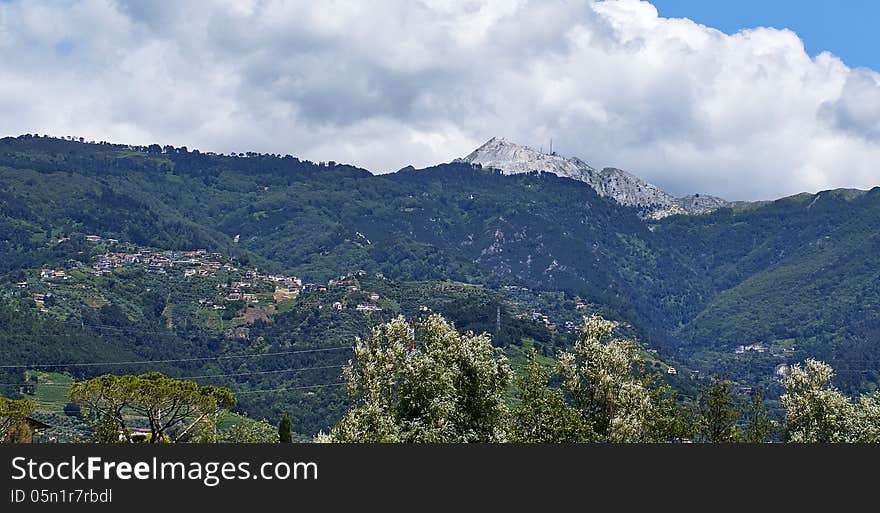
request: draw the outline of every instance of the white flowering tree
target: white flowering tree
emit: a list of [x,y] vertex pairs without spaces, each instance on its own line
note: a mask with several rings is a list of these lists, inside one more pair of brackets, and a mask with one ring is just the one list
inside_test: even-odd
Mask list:
[[786,392],[780,397],[785,411],[786,429],[789,442],[812,443],[845,442],[849,440],[849,428],[852,421],[853,407],[849,399],[832,385],[833,371],[832,367],[825,363],[810,359],[803,367],[799,365],[794,365],[783,383]]
[[880,443],[880,392],[875,392],[872,394],[862,396],[854,406],[852,415],[850,418],[848,428],[849,434],[848,441],[856,443]]
[[617,442],[637,442],[652,441],[654,436],[652,427],[656,404],[641,372],[642,362],[635,342],[615,336],[616,323],[595,315],[585,318],[582,334],[572,350],[560,354],[557,369],[562,379],[562,387],[566,394],[588,422],[600,441]]
[[370,337],[356,340],[355,358],[344,371],[353,407],[330,433],[330,440],[342,442],[502,442],[507,440],[508,411],[503,395],[510,381],[511,373],[506,358],[492,345],[488,335],[460,334],[449,321],[438,315],[433,315],[412,329],[402,316],[374,329]]

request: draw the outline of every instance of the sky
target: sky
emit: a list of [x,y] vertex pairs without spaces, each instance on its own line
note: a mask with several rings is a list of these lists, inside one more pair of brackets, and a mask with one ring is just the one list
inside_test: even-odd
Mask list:
[[261,0],[0,0],[0,135],[35,133],[135,144],[168,144],[214,152],[249,151],[289,154],[313,160],[351,163],[378,173],[445,162],[465,155],[494,135],[538,148],[552,139],[557,153],[579,157],[595,167],[612,166],[626,169],[675,194],[706,193],[736,200],[769,199],[805,191],[880,185],[880,79],[876,35],[868,30],[880,10],[870,2],[749,1],[719,2],[657,0],[657,4],[635,0],[391,0],[363,1]]
[[877,28],[880,17],[880,2],[875,0],[702,0],[654,0],[653,3],[661,16],[680,18],[687,17],[694,21],[717,29],[731,35],[741,30],[760,26],[794,30],[803,41],[808,54],[814,56],[824,51],[828,51],[838,56],[848,65],[854,67],[867,67],[880,71],[880,52],[875,51],[880,43],[880,32]]

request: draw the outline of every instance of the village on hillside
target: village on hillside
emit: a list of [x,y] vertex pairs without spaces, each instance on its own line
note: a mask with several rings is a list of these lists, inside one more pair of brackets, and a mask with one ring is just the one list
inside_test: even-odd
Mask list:
[[[204,249],[170,250],[145,246],[89,233],[83,237],[93,250],[82,260],[70,259],[62,264],[29,271],[25,279],[14,284],[17,298],[31,299],[38,312],[63,319],[78,319],[83,303],[95,309],[113,302],[110,282],[166,285],[171,288],[167,302],[171,305],[164,313],[168,327],[194,323],[235,338],[247,338],[247,326],[258,320],[270,321],[276,314],[291,309],[299,296],[305,293],[330,293],[322,302],[332,312],[354,311],[366,315],[383,312],[390,298],[375,290],[362,290],[362,284],[373,283],[381,291],[385,276],[381,273],[369,273],[361,269],[345,273],[324,283],[305,282],[297,276],[281,273],[271,273],[243,264],[237,258]],[[509,303],[513,317],[541,324],[551,331],[573,335],[579,331],[582,319],[594,306],[576,297],[557,298],[551,293],[540,293],[521,286],[502,286],[497,290]],[[428,306],[418,305],[418,312],[423,315],[432,311]],[[69,237],[54,240],[54,244],[69,242]]]
[[[208,283],[213,285],[213,293],[194,298],[200,308],[225,311],[230,304],[237,309],[242,305],[279,304],[295,300],[301,293],[320,292],[342,288],[352,291],[360,291],[359,279],[368,275],[364,270],[358,270],[330,280],[325,284],[305,283],[298,277],[281,273],[264,273],[257,268],[241,265],[235,258],[202,249],[180,251],[151,248],[91,234],[84,239],[95,246],[96,252],[87,263],[72,259],[57,268],[43,268],[14,285],[20,292],[28,294],[40,312],[49,314],[49,308],[63,300],[62,289],[67,288],[84,288],[89,277],[124,276],[126,271],[136,270],[158,277],[180,278],[193,284],[192,290],[206,290],[199,284]],[[334,310],[349,308],[366,313],[382,311],[379,293],[362,290],[362,296],[369,299],[350,305],[340,300],[332,304]],[[55,243],[63,243],[70,239],[62,238]]]
[[[299,277],[280,273],[265,273],[254,267],[244,266],[233,257],[203,249],[185,250],[166,250],[143,246],[90,233],[84,237],[95,249],[88,262],[70,259],[57,268],[42,268],[27,279],[14,284],[22,292],[28,292],[39,312],[48,313],[50,307],[64,300],[60,291],[65,286],[85,286],[81,282],[89,277],[124,276],[125,271],[137,270],[157,277],[180,278],[194,284],[193,290],[205,290],[197,286],[200,282],[216,284],[212,294],[203,294],[195,300],[200,308],[222,311],[231,306],[271,304],[277,305],[295,300],[301,293],[323,292],[342,289],[352,292],[363,292],[357,296],[363,299],[355,302],[342,300],[334,301],[330,306],[335,312],[350,308],[365,314],[383,311],[381,295],[377,292],[361,290],[360,280],[371,275],[362,269],[343,274],[325,283],[304,283]],[[557,325],[546,312],[530,308],[525,304],[514,302],[524,309],[513,315],[517,318],[530,320],[545,325],[549,330],[575,333],[580,325],[575,319],[560,319]],[[529,288],[506,286],[501,290],[512,299],[521,294],[531,294]],[[585,311],[590,305],[577,298],[574,307],[578,312]],[[376,273],[374,278],[385,279],[383,273]],[[57,239],[56,244],[67,242],[68,238]],[[431,309],[423,305],[420,310],[424,313]]]

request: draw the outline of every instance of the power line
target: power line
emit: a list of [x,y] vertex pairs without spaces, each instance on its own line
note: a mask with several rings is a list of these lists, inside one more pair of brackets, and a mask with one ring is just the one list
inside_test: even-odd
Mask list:
[[272,389],[252,390],[250,391],[236,392],[236,395],[241,395],[257,393],[298,390],[314,388],[319,388],[341,386],[346,384],[346,382],[337,382],[333,383],[321,384],[295,387],[289,387]]
[[271,352],[258,354],[244,355],[235,355],[208,357],[152,360],[105,362],[70,363],[44,364],[30,364],[0,365],[0,368],[10,369],[17,368],[25,369],[30,368],[63,367],[84,367],[103,366],[126,365],[136,365],[154,363],[166,363],[238,359],[299,354],[334,351],[344,349],[353,349],[351,345],[344,345],[327,348],[287,351]]
[[[74,328],[113,331],[127,333],[136,333],[148,335],[156,335],[179,336],[177,332],[170,330],[159,331],[155,330],[149,330],[133,327],[127,327],[99,324],[87,324],[82,322],[70,321],[62,321],[54,320],[54,325],[70,326]],[[67,333],[51,333],[51,335],[70,335]],[[53,325],[49,324],[50,328]]]
[[314,388],[320,388],[340,386],[345,385],[346,381],[336,382],[319,384],[288,387],[269,389],[249,390],[251,391],[233,392],[237,395],[253,394],[257,393],[272,392],[299,390]]
[[[83,329],[87,328],[97,330],[114,331],[126,333],[134,333],[150,335],[182,336],[182,334],[172,329],[164,330],[149,330],[137,327],[117,326],[106,324],[93,324],[82,321],[70,320],[56,320],[54,318],[48,326],[58,325],[69,326]],[[51,335],[70,335],[67,333],[51,333]]]
[[[317,366],[297,368],[291,368],[280,370],[262,371],[258,371],[238,373],[215,374],[192,376],[172,376],[171,379],[201,379],[240,376],[256,375],[275,374],[313,370],[321,370],[337,368],[342,368],[342,365],[326,365],[324,366]],[[20,383],[0,383],[0,386],[60,386],[64,387],[85,382],[86,381],[73,381],[69,383],[42,383],[38,382]]]
[[188,376],[178,377],[173,379],[201,379],[206,378],[227,377],[238,376],[253,375],[276,374],[290,372],[294,372],[312,370],[319,370],[335,368],[342,368],[342,365],[327,365],[323,366],[319,366],[299,368],[294,368],[282,370],[266,371],[259,371],[243,373],[215,374],[217,375]]

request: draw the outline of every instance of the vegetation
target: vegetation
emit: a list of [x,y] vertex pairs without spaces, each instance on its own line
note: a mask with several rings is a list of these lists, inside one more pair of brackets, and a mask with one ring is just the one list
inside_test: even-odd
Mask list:
[[778,429],[777,423],[771,419],[763,400],[763,396],[761,392],[756,392],[753,397],[750,408],[747,412],[747,421],[744,433],[744,441],[750,443],[763,443],[769,440]]
[[[526,376],[520,380],[520,398],[523,405],[514,411],[513,423],[517,428],[516,440],[523,442],[676,442],[692,435],[692,421],[684,407],[670,389],[643,370],[637,343],[617,336],[615,323],[594,315],[584,319],[580,337],[571,351],[562,351],[551,369],[542,368],[534,359],[528,367]],[[559,388],[550,387],[550,383],[558,375]]]
[[[837,392],[850,405],[841,409],[849,424],[869,424],[874,417],[880,372],[880,297],[874,285],[880,276],[875,228],[880,220],[880,191],[829,191],[695,216],[646,221],[581,183],[540,172],[511,176],[458,163],[377,176],[350,166],[255,153],[218,155],[171,147],[92,144],[28,135],[0,140],[0,326],[0,351],[11,365],[0,369],[0,394],[15,398],[49,397],[48,378],[27,371],[53,370],[75,382],[93,379],[97,370],[118,376],[152,372],[236,391],[238,412],[257,419],[290,414],[292,433],[309,436],[336,425],[353,404],[339,384],[340,369],[351,357],[350,342],[400,315],[413,322],[438,312],[464,331],[487,332],[515,365],[505,397],[520,428],[536,439],[661,440],[713,436],[699,422],[720,411],[701,408],[698,396],[711,375],[729,376],[729,407],[743,412],[734,423],[744,439],[855,437],[853,429],[796,419],[775,431],[796,394],[779,379],[792,364],[814,358],[839,369],[819,390]],[[240,270],[291,274],[317,285],[361,269],[353,290],[330,288],[275,302],[271,290],[256,288],[257,301],[221,301],[220,289],[240,276],[227,270],[202,280],[126,267],[101,274],[89,271],[95,260],[115,247],[85,239],[90,234],[158,251],[206,249]],[[629,378],[610,363],[614,378],[629,393],[591,397],[604,389],[590,377],[603,366],[576,348],[581,317],[597,314],[619,323],[616,338],[649,340],[651,344],[631,350],[603,338],[602,355],[631,363]],[[38,412],[78,420],[64,413],[64,397],[37,403]],[[364,314],[353,307],[368,300],[367,292],[377,292],[381,309]],[[66,279],[41,279],[42,269],[66,271]],[[748,388],[764,390],[766,401],[745,396]],[[650,422],[632,424],[630,415],[648,417]],[[637,424],[639,433],[619,431]],[[283,353],[269,359],[253,355]]]
[[190,440],[211,441],[216,435],[216,422],[220,411],[234,406],[236,399],[228,389],[209,386],[199,386],[195,382],[171,379],[156,372],[137,376],[122,376],[106,375],[73,385],[70,390],[70,399],[86,409],[87,415],[95,425],[96,441],[104,443],[116,443],[121,439],[131,443],[135,440],[130,424],[133,417],[147,420],[149,428],[148,443],[176,442]]
[[504,401],[504,392],[510,381],[510,370],[506,360],[491,344],[487,335],[459,334],[450,322],[434,314],[413,328],[401,317],[375,329],[369,338],[357,342],[355,350],[356,360],[344,371],[353,407],[330,433],[330,439],[340,442],[502,442],[507,440],[507,406]]
[[233,424],[228,432],[221,437],[221,441],[233,443],[245,443],[249,444],[260,443],[278,443],[278,435],[275,428],[264,419],[259,421],[251,421]]
[[731,393],[731,384],[727,381],[720,381],[708,389],[700,399],[701,420],[700,433],[707,442],[714,443],[731,443],[743,441],[743,433],[737,424],[742,416],[742,411],[737,408]]
[[[507,360],[486,334],[459,333],[450,322],[435,313],[414,326],[401,316],[374,328],[368,338],[356,340],[355,359],[343,370],[352,406],[328,435],[320,435],[318,441],[347,442],[517,442],[521,443],[652,442],[764,443],[777,430],[758,392],[748,405],[735,400],[732,382],[715,378],[692,406],[667,385],[644,371],[636,342],[616,335],[616,324],[597,315],[585,318],[581,335],[570,351],[560,351],[556,359],[541,359],[533,348],[517,383],[512,408],[506,394],[512,374]],[[74,418],[84,414],[92,425],[94,441],[106,443],[132,442],[163,443],[194,442],[291,443],[290,418],[284,414],[277,428],[263,420],[254,420],[224,413],[236,400],[229,390],[149,373],[142,375],[107,375],[71,385],[67,409]],[[850,399],[830,384],[834,370],[824,363],[808,359],[805,366],[795,365],[783,381],[784,429],[786,441],[814,443],[841,442],[880,442],[880,398],[876,393]],[[0,398],[0,433],[7,439],[35,409],[32,401]],[[150,428],[141,435],[134,427],[139,423]],[[227,430],[218,429],[222,421],[230,424]]]
[[580,411],[568,404],[564,393],[561,389],[550,386],[553,370],[537,361],[536,354],[533,353],[524,375],[518,379],[518,398],[521,404],[512,411],[512,441],[523,443],[579,443],[595,441],[598,437]]
[[290,418],[286,413],[281,418],[279,423],[278,430],[278,438],[280,443],[292,443],[292,438]]
[[[355,406],[331,432],[327,440],[350,442],[423,442],[508,441],[529,443],[630,442],[675,442],[695,439],[710,443],[764,443],[777,428],[767,413],[760,393],[755,394],[748,408],[740,408],[733,395],[731,382],[718,379],[700,395],[697,412],[690,413],[687,406],[676,401],[675,393],[638,371],[637,343],[614,336],[615,324],[596,315],[585,320],[583,333],[571,352],[565,352],[549,367],[538,362],[534,351],[524,373],[517,381],[519,405],[508,412],[500,401],[499,376],[504,374],[504,361],[491,358],[487,341],[469,334],[463,336],[441,318],[434,315],[428,322],[429,342],[419,341],[429,348],[440,340],[447,342],[439,354],[457,347],[456,353],[467,358],[436,358],[447,365],[425,364],[425,356],[437,351],[418,352],[410,328],[401,318],[376,329],[368,341],[359,345],[358,360],[345,371]],[[786,433],[791,442],[880,442],[880,403],[876,394],[853,401],[828,385],[833,370],[821,362],[808,361],[805,368],[795,367],[785,381]],[[455,397],[460,389],[482,391],[463,400]],[[491,426],[482,436],[470,437],[479,432],[473,425]],[[551,383],[558,374],[559,386]],[[475,423],[479,417],[490,421]]]
[[847,442],[876,443],[880,442],[880,398],[877,394],[865,395],[854,401],[844,395],[830,383],[835,371],[827,364],[809,359],[804,366],[794,366],[785,381],[785,394],[781,397],[786,413],[786,432],[789,441],[811,443]]
[[33,401],[25,400],[14,400],[3,397],[0,397],[0,442],[4,442],[13,438],[20,425],[27,417],[33,413],[34,407]]

